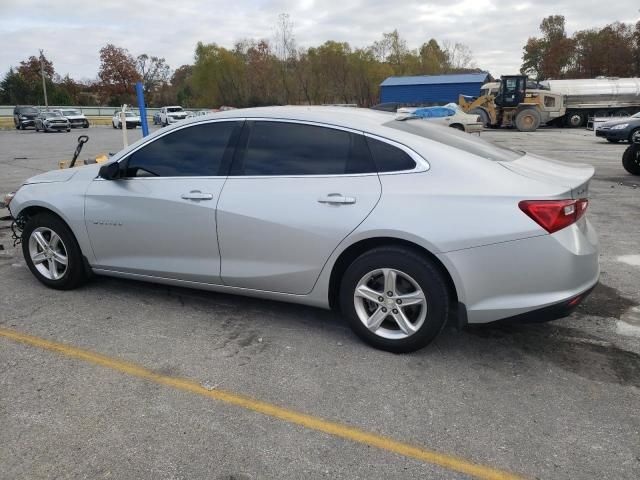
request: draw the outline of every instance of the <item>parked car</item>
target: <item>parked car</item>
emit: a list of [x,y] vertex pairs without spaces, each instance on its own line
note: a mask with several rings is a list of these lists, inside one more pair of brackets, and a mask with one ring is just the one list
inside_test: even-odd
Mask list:
[[[141,126],[141,119],[139,115],[131,111],[125,111],[126,123],[126,129],[134,129],[138,126]],[[117,128],[122,129],[121,114],[121,110],[116,110],[113,115],[112,120],[112,125],[115,130]]]
[[183,120],[187,118],[187,112],[185,112],[181,106],[166,106],[161,108],[160,115],[161,125],[164,126]]
[[40,111],[35,119],[35,130],[44,132],[59,131],[65,130],[70,133],[70,122],[58,112],[54,111]]
[[15,128],[19,130],[35,126],[35,120],[38,114],[38,110],[32,106],[16,106],[13,112],[13,116]]
[[445,106],[425,107],[405,107],[397,109],[398,119],[414,118],[418,118],[449,127],[469,133],[477,133],[483,130],[484,126],[481,118],[477,115],[468,114],[459,109],[455,104],[450,104]]
[[160,112],[158,111],[153,114],[153,125],[161,125],[161,121]]
[[620,141],[629,141],[631,144],[634,133],[640,132],[640,111],[630,117],[618,119],[601,124],[596,130],[596,136],[606,138],[608,142],[616,143]]
[[495,321],[544,321],[565,316],[582,301],[599,279],[597,235],[586,216],[588,187],[595,170],[589,165],[561,163],[538,156],[504,149],[479,139],[421,121],[401,121],[371,110],[315,107],[269,107],[220,112],[214,116],[194,118],[152,133],[115,155],[109,163],[46,173],[33,177],[4,200],[20,229],[26,265],[40,282],[54,289],[75,289],[93,273],[340,309],[345,320],[362,339],[376,347],[399,353],[424,347],[437,336],[447,321],[479,324]]
[[628,172],[634,175],[640,175],[640,131],[638,131],[633,134],[631,145],[627,148],[623,154],[622,162],[625,169]]
[[68,109],[64,108],[62,109],[58,109],[52,110],[59,113],[65,118],[69,121],[71,128],[89,128],[89,122],[85,115],[79,110],[75,109]]

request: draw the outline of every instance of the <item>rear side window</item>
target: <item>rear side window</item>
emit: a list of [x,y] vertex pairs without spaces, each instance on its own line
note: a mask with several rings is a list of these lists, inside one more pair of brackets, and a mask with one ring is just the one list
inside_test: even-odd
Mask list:
[[379,140],[367,137],[366,141],[373,157],[376,166],[379,172],[386,172],[412,170],[416,167],[415,161],[405,152],[399,148]]
[[315,175],[327,175],[375,173],[375,166],[367,150],[364,136],[340,130],[318,126],[285,122],[273,122],[257,121],[251,123],[244,153],[238,159],[232,170],[232,175],[259,176]]
[[195,125],[180,129],[158,138],[130,155],[127,162],[125,177],[132,177],[215,176],[219,175],[224,155],[235,128],[239,128],[239,122],[215,122]]

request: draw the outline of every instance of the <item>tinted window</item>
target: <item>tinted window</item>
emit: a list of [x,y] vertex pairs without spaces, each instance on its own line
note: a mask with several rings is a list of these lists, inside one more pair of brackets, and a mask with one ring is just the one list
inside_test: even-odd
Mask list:
[[129,177],[140,176],[214,176],[219,175],[221,163],[233,131],[239,122],[219,122],[213,123],[194,125],[172,132],[157,139],[133,153],[129,157],[125,176]]
[[379,172],[385,172],[411,170],[416,167],[415,161],[406,153],[402,150],[392,145],[372,138],[367,138],[366,140],[377,168]]
[[233,168],[233,173],[239,175],[326,175],[368,173],[375,172],[375,167],[366,148],[364,136],[340,130],[310,125],[280,122],[254,122],[251,126],[244,155],[237,166]]

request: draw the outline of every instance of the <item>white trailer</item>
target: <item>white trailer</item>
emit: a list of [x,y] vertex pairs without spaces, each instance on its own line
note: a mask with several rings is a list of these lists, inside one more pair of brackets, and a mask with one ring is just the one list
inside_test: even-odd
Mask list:
[[616,116],[621,117],[628,116],[640,111],[640,78],[598,77],[594,79],[546,80],[539,83],[554,93],[564,94],[565,100],[566,113],[563,118],[565,125],[576,127],[585,126],[589,117],[607,117]]

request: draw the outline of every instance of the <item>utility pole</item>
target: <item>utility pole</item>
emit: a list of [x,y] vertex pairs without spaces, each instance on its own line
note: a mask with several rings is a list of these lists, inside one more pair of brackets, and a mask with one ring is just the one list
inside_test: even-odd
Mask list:
[[43,51],[44,50],[40,49],[40,61],[41,73],[43,90],[44,94],[45,108],[48,109],[48,103],[46,86],[44,69],[43,58],[44,58]]

